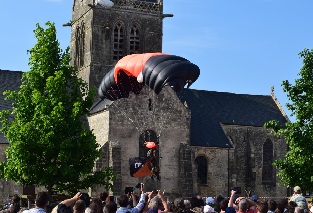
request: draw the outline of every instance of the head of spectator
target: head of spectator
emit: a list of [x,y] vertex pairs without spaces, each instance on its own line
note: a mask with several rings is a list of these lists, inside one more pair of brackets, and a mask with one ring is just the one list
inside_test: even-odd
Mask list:
[[226,198],[221,201],[219,206],[221,211],[225,211],[228,206],[229,199]]
[[119,206],[122,207],[127,207],[129,203],[129,199],[128,196],[123,194],[124,195],[119,196],[118,201]]
[[256,203],[257,208],[258,212],[259,213],[267,213],[268,211],[268,201],[263,199],[262,200],[258,200]]
[[256,203],[258,200],[259,199],[257,195],[252,195],[250,199],[254,202]]
[[148,206],[148,210],[149,208],[150,212],[155,212],[156,210],[156,213],[158,209],[161,203],[161,202],[160,198],[156,196],[157,197],[152,198],[149,203]]
[[117,209],[117,204],[113,201],[107,201],[105,207],[105,213],[116,213]]
[[283,199],[279,199],[277,203],[277,207],[275,211],[275,213],[284,213],[284,212],[288,205],[288,198],[281,198]]
[[98,198],[105,204],[108,197],[108,193],[105,191],[102,192],[98,194]]
[[190,210],[192,207],[190,201],[185,199],[183,202],[184,204],[184,209],[186,210]]
[[206,205],[205,204],[204,200],[203,200],[201,195],[198,195],[196,196],[199,201],[199,205],[202,206]]
[[90,206],[90,199],[91,199],[88,193],[81,193],[80,198],[79,199],[83,200],[85,204],[86,208]]
[[35,199],[36,205],[36,207],[41,208],[45,209],[44,208],[48,205],[49,200],[48,193],[46,192],[38,192],[38,194],[36,196],[36,201]]
[[238,206],[239,210],[239,212],[246,212],[249,208],[249,204],[247,200],[245,199],[241,199],[239,202]]
[[213,205],[215,203],[214,198],[210,197],[207,197],[205,201],[206,205]]
[[84,213],[86,208],[85,203],[84,201],[79,199],[79,200],[76,201],[73,208],[73,213]]
[[89,209],[90,207],[90,212],[93,213],[103,213],[103,205],[102,201],[98,198],[94,198],[90,204]]
[[271,199],[269,199],[268,202],[268,210],[272,212],[276,212],[275,211],[277,208],[277,204],[275,200]]
[[297,194],[301,194],[301,188],[299,186],[295,186],[294,189],[294,193]]

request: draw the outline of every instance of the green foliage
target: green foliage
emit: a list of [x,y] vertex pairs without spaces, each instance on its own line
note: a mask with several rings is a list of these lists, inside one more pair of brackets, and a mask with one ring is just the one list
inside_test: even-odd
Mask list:
[[[81,79],[77,77],[78,71],[70,65],[69,47],[63,52],[59,47],[59,43],[56,37],[56,29],[53,23],[46,22],[47,29],[43,29],[37,24],[34,33],[38,42],[29,52],[30,56],[29,65],[31,71],[23,73],[21,86],[19,91],[5,91],[6,99],[10,99],[14,102],[12,110],[0,111],[1,130],[9,141],[9,146],[5,152],[7,160],[0,163],[0,174],[2,178],[9,179],[24,185],[45,185],[49,190],[54,189],[60,191],[75,192],[79,189],[84,189],[95,184],[111,187],[110,181],[115,177],[111,168],[101,171],[92,173],[94,162],[100,155],[99,146],[93,133],[87,126],[86,117],[93,101],[93,92],[88,92],[88,85]],[[11,114],[14,118],[10,119]]]
[[300,185],[303,190],[313,190],[313,171],[311,167],[313,160],[312,150],[313,146],[313,50],[306,49],[298,54],[303,60],[303,66],[298,74],[299,78],[295,80],[295,84],[293,85],[287,80],[283,81],[282,85],[288,97],[293,102],[286,105],[288,109],[292,112],[292,116],[295,116],[296,120],[294,123],[288,122],[285,128],[281,128],[275,121],[268,122],[264,127],[272,128],[276,135],[282,135],[285,139],[289,147],[289,151],[287,153],[286,158],[275,161],[275,165],[279,170],[278,175],[284,185],[291,186]]

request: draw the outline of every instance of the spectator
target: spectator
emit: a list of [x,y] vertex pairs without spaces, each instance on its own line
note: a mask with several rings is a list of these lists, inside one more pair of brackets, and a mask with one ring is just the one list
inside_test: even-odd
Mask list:
[[23,213],[46,213],[46,211],[45,209],[48,204],[49,200],[47,192],[39,192],[36,197],[35,204],[35,208],[32,208],[28,210],[24,210]]
[[84,201],[79,199],[79,200],[76,201],[73,208],[73,213],[84,213],[86,208],[85,202]]
[[269,203],[267,200],[259,200],[256,204],[258,213],[267,213],[269,209],[268,207]]
[[275,213],[275,211],[277,208],[277,204],[275,200],[271,199],[269,199],[268,202],[268,213]]
[[91,203],[89,207],[90,209],[90,213],[103,213],[103,206],[102,201],[98,198],[94,198]]
[[79,200],[82,195],[81,191],[80,193],[79,191],[76,195],[71,198],[64,200],[57,206],[57,213],[72,213],[72,209],[71,209],[74,205],[76,202],[77,201]]
[[129,199],[127,195],[121,195],[118,199],[118,203],[120,206],[120,208],[115,212],[120,213],[127,213],[125,212],[134,213],[139,213],[143,208],[145,204],[144,183],[141,183],[141,191],[142,193],[140,199],[138,203],[134,208],[128,209],[127,207],[129,203]]
[[203,212],[206,213],[214,213],[215,211],[213,207],[211,205],[215,204],[214,203],[214,199],[211,197],[207,197],[205,201],[206,205],[204,207]]
[[301,189],[299,186],[295,186],[297,187],[294,187],[294,193],[290,199],[290,201],[292,201],[296,203],[298,207],[299,207],[303,208],[304,212],[304,213],[308,213],[309,209],[308,207],[308,203],[306,199],[302,194]]
[[280,199],[277,203],[277,207],[275,211],[275,213],[283,213],[287,210],[288,202],[288,198],[282,198],[284,199]]
[[116,213],[117,209],[117,204],[113,201],[107,201],[105,207],[105,213]]
[[164,213],[168,212],[168,206],[163,194],[159,189],[158,191],[158,195],[153,198],[152,198],[148,204],[148,209],[147,213],[151,213],[166,212]]
[[226,198],[224,199],[220,202],[219,208],[220,210],[220,213],[225,213],[226,209],[228,206],[229,199]]
[[105,212],[105,211],[106,202],[108,198],[108,193],[105,191],[102,192],[98,194],[98,198],[102,201],[103,207],[103,212]]

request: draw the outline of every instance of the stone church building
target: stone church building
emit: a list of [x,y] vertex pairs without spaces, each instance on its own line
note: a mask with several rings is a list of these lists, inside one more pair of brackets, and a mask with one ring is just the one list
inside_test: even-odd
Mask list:
[[[165,193],[182,196],[188,196],[199,194],[206,196],[228,196],[232,187],[239,187],[242,197],[247,189],[260,196],[282,197],[287,195],[287,188],[280,185],[276,175],[276,169],[272,166],[273,160],[285,157],[287,146],[284,140],[273,136],[263,126],[265,122],[275,119],[284,124],[288,119],[272,91],[270,95],[257,95],[187,89],[177,93],[169,87],[164,87],[160,94],[156,95],[151,89],[145,86],[139,95],[130,94],[129,98],[120,99],[113,102],[105,100],[96,100],[88,118],[89,124],[101,146],[101,156],[95,164],[95,169],[101,169],[111,165],[116,173],[116,178],[112,194],[117,195],[123,194],[126,187],[133,187],[139,182],[144,182],[149,190],[156,189],[165,190]],[[103,77],[115,64],[120,59],[127,54],[150,52],[162,52],[163,19],[172,15],[163,13],[163,0],[112,0],[114,7],[104,7],[91,0],[73,0],[72,20],[69,24],[72,29],[71,42],[70,46],[73,65],[77,66],[80,72],[80,76],[88,83],[90,88],[98,87]],[[149,177],[139,178],[130,177],[129,164],[129,159],[133,157],[146,156],[144,141],[153,141],[159,143],[158,160],[161,172],[161,181],[154,180]],[[0,70],[0,110],[11,106],[3,100],[2,92],[6,89],[18,89],[22,72]],[[8,145],[6,139],[0,135],[0,140],[2,149]],[[14,187],[22,194],[23,188],[11,186],[7,193],[11,193]],[[94,197],[100,188],[94,188],[89,191]]]

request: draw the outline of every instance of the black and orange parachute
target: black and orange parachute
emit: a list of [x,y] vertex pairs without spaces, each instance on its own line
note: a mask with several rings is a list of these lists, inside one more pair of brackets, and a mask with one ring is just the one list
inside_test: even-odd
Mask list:
[[142,177],[149,176],[153,176],[152,167],[151,161],[155,158],[149,158],[135,157],[129,159],[130,171],[130,175],[133,177],[141,178]]
[[186,84],[188,89],[192,83],[196,81],[200,74],[199,67],[188,60],[179,56],[172,55],[156,52],[158,53],[152,53],[134,54],[126,56],[119,60],[115,66],[104,76],[98,90],[99,96],[103,99],[116,100],[120,98],[128,98],[130,90],[135,94],[139,94],[142,88],[146,85],[150,87],[157,94],[159,94],[164,86],[170,86],[177,92],[182,90]]

